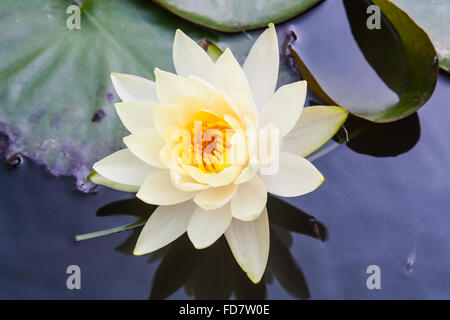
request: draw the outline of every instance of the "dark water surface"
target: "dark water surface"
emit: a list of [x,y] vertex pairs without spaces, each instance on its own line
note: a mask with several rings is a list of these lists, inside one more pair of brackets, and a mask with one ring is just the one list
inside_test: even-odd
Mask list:
[[[48,175],[43,168],[27,161],[17,169],[8,169],[3,158],[0,163],[0,298],[65,299],[222,298],[256,298],[279,299],[303,298],[320,299],[450,299],[450,76],[441,72],[434,95],[420,111],[398,125],[373,128],[346,145],[341,146],[314,162],[327,180],[316,192],[289,200],[297,209],[276,198],[271,198],[268,205],[271,227],[271,249],[268,268],[261,284],[254,286],[236,264],[223,238],[212,247],[200,251],[194,250],[186,235],[154,254],[138,257],[131,254],[139,229],[80,242],[74,242],[74,235],[128,224],[151,212],[151,208],[134,200],[133,195],[102,188],[97,194],[87,195],[74,191],[72,178],[55,178]],[[66,267],[77,264],[81,269],[81,290],[68,290],[66,286]],[[378,265],[381,270],[381,290],[369,290],[366,285],[368,265]],[[328,11],[327,7],[317,6],[317,14]]]

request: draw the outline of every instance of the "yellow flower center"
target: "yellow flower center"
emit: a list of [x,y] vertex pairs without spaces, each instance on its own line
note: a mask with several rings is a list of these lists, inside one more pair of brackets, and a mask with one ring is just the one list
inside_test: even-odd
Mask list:
[[[202,110],[194,114],[194,120],[186,125],[185,128],[190,134],[190,139],[188,148],[181,148],[179,155],[183,162],[201,169],[205,173],[217,173],[230,166],[229,151],[231,147],[230,140],[235,132],[229,123],[221,116],[205,110]],[[189,152],[189,154],[184,153]]]

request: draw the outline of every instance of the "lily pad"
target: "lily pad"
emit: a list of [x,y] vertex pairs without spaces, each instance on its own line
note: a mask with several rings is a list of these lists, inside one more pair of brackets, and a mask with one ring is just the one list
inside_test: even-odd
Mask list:
[[281,22],[289,19],[309,9],[323,0],[256,0],[252,1],[234,0],[221,1],[213,0],[153,0],[171,12],[185,19],[195,23],[215,30],[227,32],[234,32],[253,29],[267,26],[269,22],[276,23]]
[[431,3],[423,0],[393,0],[391,1],[411,16],[415,21],[419,25],[425,30],[430,37],[437,51],[440,62],[440,67],[450,73],[450,1],[446,0],[433,0]]
[[[308,80],[309,88],[320,98],[329,104],[342,106],[357,116],[373,122],[391,122],[407,117],[426,103],[433,93],[437,81],[438,71],[438,61],[436,52],[427,34],[403,11],[387,0],[344,0],[342,1],[327,1],[315,10],[292,23],[284,25],[285,34],[294,33],[298,39],[290,44],[289,49],[303,77]],[[367,27],[367,20],[373,13],[367,13],[368,7],[374,4],[380,8],[380,29],[371,29]],[[323,28],[318,31],[311,26],[321,24]],[[326,29],[327,35],[323,34]]]
[[80,29],[68,29],[66,22],[76,11],[65,12],[73,2],[57,0],[40,1],[34,0],[2,1],[0,5],[1,18],[0,23],[0,130],[0,149],[9,155],[20,153],[44,165],[53,175],[74,175],[77,179],[77,187],[88,192],[95,186],[85,180],[94,162],[123,147],[122,139],[127,133],[117,117],[113,105],[117,98],[111,84],[110,75],[112,71],[139,75],[152,79],[155,66],[173,72],[172,58],[172,44],[175,31],[178,27],[195,39],[207,38],[223,47],[231,47],[236,57],[242,62],[252,44],[252,40],[244,34],[229,36],[206,31],[175,17],[152,2],[143,0],[104,0],[77,2],[80,9]]

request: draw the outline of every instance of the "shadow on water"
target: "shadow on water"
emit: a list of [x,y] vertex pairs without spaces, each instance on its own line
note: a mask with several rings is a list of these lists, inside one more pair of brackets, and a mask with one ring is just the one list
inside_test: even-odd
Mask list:
[[[164,299],[169,297],[182,287],[188,295],[198,299],[229,299],[233,296],[238,299],[263,299],[267,297],[267,284],[276,280],[293,298],[308,299],[310,295],[307,283],[304,274],[290,252],[293,240],[290,231],[312,237],[324,242],[328,236],[324,225],[311,216],[278,198],[269,195],[267,206],[269,214],[271,241],[269,259],[265,275],[259,284],[255,285],[247,277],[236,262],[223,235],[214,245],[202,250],[198,250],[194,248],[186,234],[167,246],[155,252],[149,256],[149,263],[159,263],[151,285],[149,299]],[[97,211],[97,216],[108,216],[122,214],[143,218],[147,217],[156,207],[144,203],[137,199],[128,199],[108,204]],[[140,232],[140,228],[133,230],[132,234],[114,250],[127,255],[131,255]]]
[[396,156],[407,152],[413,148],[420,139],[421,131],[419,117],[416,111],[415,113],[401,120],[394,122],[381,124],[372,122],[350,115],[344,125],[334,138],[335,141],[342,143],[346,141],[349,148],[356,152],[373,156],[380,157]]

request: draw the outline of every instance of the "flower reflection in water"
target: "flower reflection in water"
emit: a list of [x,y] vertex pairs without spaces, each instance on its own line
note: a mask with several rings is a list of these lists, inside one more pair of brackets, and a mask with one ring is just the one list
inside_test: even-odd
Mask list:
[[[151,254],[148,263],[160,263],[154,275],[149,297],[151,299],[166,299],[183,287],[187,295],[191,296],[197,299],[228,299],[232,297],[239,299],[263,299],[267,297],[267,290],[266,285],[276,280],[291,297],[303,299],[308,299],[310,295],[306,279],[301,269],[290,252],[293,241],[290,231],[315,238],[324,242],[328,236],[324,225],[311,216],[278,198],[269,195],[267,206],[269,214],[271,242],[268,267],[261,282],[257,285],[253,284],[237,264],[223,237],[218,240],[214,245],[202,250],[196,250],[190,242],[186,234],[181,237],[166,247]],[[139,219],[146,218],[156,207],[144,203],[136,199],[128,199],[109,204],[99,209],[97,216],[107,216],[119,214],[125,214],[134,216]],[[140,231],[140,228],[133,230],[131,235],[116,250],[124,254],[131,255]]]

